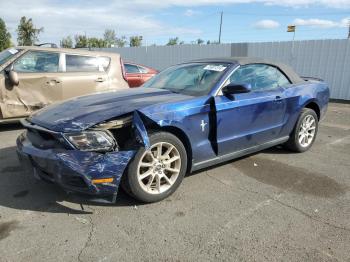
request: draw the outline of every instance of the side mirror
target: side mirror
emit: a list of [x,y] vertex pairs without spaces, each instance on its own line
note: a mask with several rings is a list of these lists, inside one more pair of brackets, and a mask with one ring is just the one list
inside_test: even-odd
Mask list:
[[223,86],[222,93],[225,95],[231,94],[247,93],[251,91],[251,84],[247,84],[243,83],[241,84],[230,83],[230,84],[224,87]]
[[18,86],[19,84],[19,80],[17,72],[16,72],[12,70],[11,69],[8,73],[8,78],[11,84],[15,86]]

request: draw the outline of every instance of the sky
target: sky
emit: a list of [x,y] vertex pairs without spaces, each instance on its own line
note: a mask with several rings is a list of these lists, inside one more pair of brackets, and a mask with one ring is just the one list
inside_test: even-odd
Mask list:
[[240,42],[287,41],[293,39],[293,33],[286,33],[287,25],[296,25],[295,40],[324,39],[346,38],[348,34],[348,25],[350,21],[350,0],[171,0],[110,0],[106,1],[78,0],[15,0],[7,1],[1,0],[0,5],[0,17],[5,21],[15,44],[17,39],[16,29],[21,16],[31,17],[36,27],[44,27],[44,32],[39,35],[40,42],[49,42],[58,44],[61,39],[69,35],[84,34],[90,37],[102,37],[105,29],[114,29],[118,36],[124,35],[128,37],[134,35],[143,35],[143,45],[163,45],[167,43],[169,38],[176,37],[188,44],[199,38],[212,41],[218,41],[220,15],[223,11],[223,18],[221,42],[226,43]]

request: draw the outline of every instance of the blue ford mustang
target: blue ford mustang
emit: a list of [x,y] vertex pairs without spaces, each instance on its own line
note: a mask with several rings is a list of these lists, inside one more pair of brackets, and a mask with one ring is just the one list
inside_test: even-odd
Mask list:
[[315,140],[319,122],[325,114],[329,98],[329,87],[321,80],[313,78],[300,78],[289,66],[261,59],[247,58],[220,58],[193,61],[170,67],[153,78],[141,88],[115,92],[95,94],[76,98],[41,110],[22,122],[26,130],[17,140],[17,149],[20,160],[29,166],[36,177],[57,183],[67,190],[102,196],[112,196],[114,201],[120,184],[130,195],[142,201],[149,202],[159,201],[167,197],[177,189],[186,173],[255,152],[270,147],[282,144],[295,152],[303,152],[309,149]]

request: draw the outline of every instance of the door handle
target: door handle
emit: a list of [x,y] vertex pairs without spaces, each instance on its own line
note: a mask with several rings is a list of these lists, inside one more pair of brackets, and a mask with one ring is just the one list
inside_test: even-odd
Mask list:
[[276,102],[280,102],[284,99],[280,96],[276,96],[274,100]]
[[98,78],[94,81],[99,82],[104,82],[106,80],[101,77]]
[[45,83],[49,85],[59,84],[60,82],[60,80],[54,79],[51,79]]

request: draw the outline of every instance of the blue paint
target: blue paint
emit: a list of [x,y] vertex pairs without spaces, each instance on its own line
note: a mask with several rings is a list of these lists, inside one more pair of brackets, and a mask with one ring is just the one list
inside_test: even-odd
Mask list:
[[133,117],[133,124],[135,129],[136,127],[136,135],[139,141],[144,145],[146,149],[149,149],[150,147],[150,143],[147,132],[146,128],[140,116],[140,113],[136,112],[138,111],[135,111]]
[[[60,185],[67,190],[77,191],[90,194],[110,195],[117,193],[121,178],[127,165],[136,152],[134,151],[125,151],[105,153],[105,154],[93,152],[84,152],[76,150],[49,149],[45,150],[39,149],[33,146],[24,133],[17,138],[17,152],[22,160],[30,163],[35,168],[37,173],[41,174],[45,178],[45,172],[51,175],[50,180]],[[64,177],[78,177],[83,179],[86,187],[76,187],[66,183]],[[93,185],[92,179],[110,178],[111,177],[115,178],[112,184],[107,184]]]
[[[61,134],[65,132],[80,131],[87,129],[101,122],[117,118],[126,114],[133,113],[133,123],[136,133],[130,135],[136,135],[147,149],[150,145],[147,130],[150,125],[159,129],[172,127],[179,131],[187,138],[192,155],[192,167],[204,162],[226,156],[227,154],[288,137],[292,131],[302,109],[309,103],[314,102],[320,109],[320,117],[323,118],[327,108],[329,97],[329,90],[327,84],[323,82],[304,82],[283,87],[271,91],[243,93],[232,96],[215,95],[227,77],[237,68],[238,64],[232,63],[208,94],[198,97],[174,93],[167,90],[147,88],[140,88],[117,92],[96,94],[73,99],[58,105],[52,106],[33,115],[29,120],[32,123]],[[51,150],[43,150],[35,148],[27,138],[18,138],[18,150],[20,154],[27,156],[33,156],[47,162],[49,171],[54,170],[59,176],[65,172],[82,177],[88,185],[88,192],[92,193],[109,192],[116,192],[122,175],[127,165],[134,155],[136,151],[112,152],[103,154],[94,152],[83,152],[69,149]],[[100,189],[88,182],[93,178],[115,176],[115,184]],[[204,128],[200,127],[202,123],[206,124]]]
[[157,89],[150,89],[134,88],[123,91],[102,93],[74,98],[63,103],[50,106],[32,115],[30,121],[33,123],[54,131],[61,132],[73,132],[83,130],[103,121],[107,120],[129,113],[147,106],[159,104],[167,102],[174,102],[188,99],[188,96],[171,93],[170,91]]

